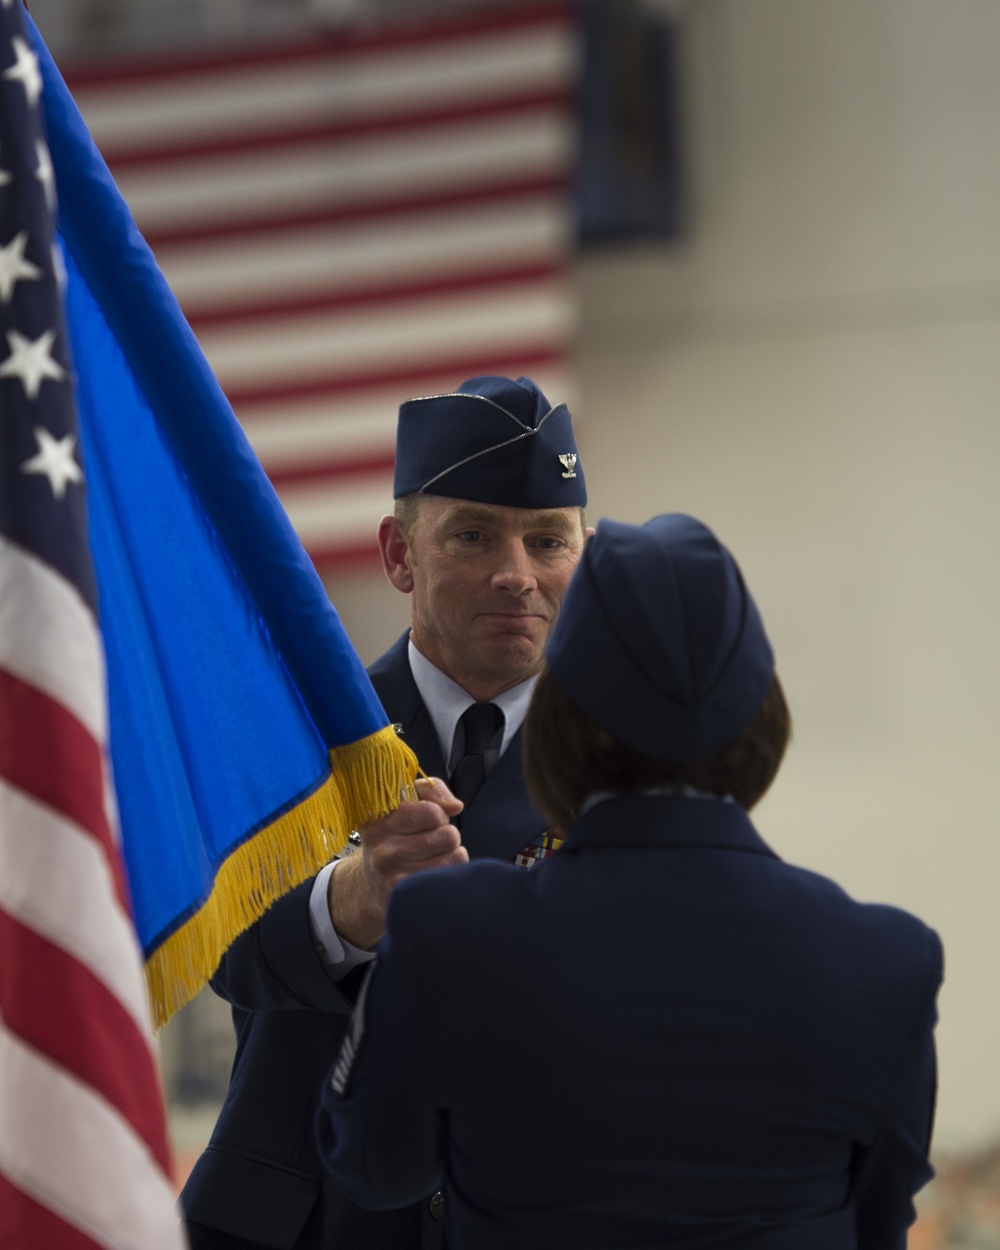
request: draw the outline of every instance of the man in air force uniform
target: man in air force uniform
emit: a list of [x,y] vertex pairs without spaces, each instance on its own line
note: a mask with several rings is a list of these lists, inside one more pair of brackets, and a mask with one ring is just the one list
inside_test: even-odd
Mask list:
[[384,929],[386,900],[397,881],[428,868],[493,856],[529,868],[555,846],[549,822],[528,799],[521,767],[520,728],[565,587],[583,549],[586,490],[568,409],[550,403],[531,380],[479,376],[450,394],[406,401],[399,411],[394,491],[397,510],[379,523],[379,541],[386,576],[411,599],[411,628],[369,671],[384,707],[432,780],[418,782],[419,798],[357,833],[355,851],[282,898],[228,950],[212,986],[232,1003],[237,1045],[230,1087],[209,1145],[196,1163],[182,1195],[193,1250],[257,1250],[269,1246],[303,1250],[426,1250],[440,1244],[442,1197],[436,1185],[400,1211],[374,1213],[356,1207],[326,1174],[315,1147],[314,1120],[322,1082],[336,1056],[366,964]]

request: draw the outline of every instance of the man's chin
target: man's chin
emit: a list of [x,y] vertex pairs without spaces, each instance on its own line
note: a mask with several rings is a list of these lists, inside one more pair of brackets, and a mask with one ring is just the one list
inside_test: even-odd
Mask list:
[[544,643],[537,639],[514,633],[503,633],[487,639],[478,650],[481,667],[495,676],[510,681],[520,681],[535,672],[541,665]]

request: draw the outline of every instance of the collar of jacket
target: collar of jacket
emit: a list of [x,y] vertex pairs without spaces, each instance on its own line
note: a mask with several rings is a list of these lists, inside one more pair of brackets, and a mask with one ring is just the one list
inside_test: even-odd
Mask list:
[[446,768],[431,718],[421,699],[411,671],[408,656],[409,629],[367,670],[373,686],[390,720],[399,725],[404,740],[416,752],[422,768],[426,774],[446,778]]
[[[520,729],[512,740],[464,815],[462,823],[462,841],[473,859],[487,857],[509,860],[548,829],[548,823],[530,801],[525,788]],[[367,671],[390,720],[401,725],[403,738],[415,751],[426,774],[447,778],[446,768],[431,718],[421,699],[411,672],[407,651],[409,630]]]
[[623,848],[655,847],[719,849],[766,855],[778,859],[756,831],[745,809],[730,801],[708,797],[694,798],[658,795],[625,795],[602,801],[587,811],[571,829],[559,854],[588,847]]

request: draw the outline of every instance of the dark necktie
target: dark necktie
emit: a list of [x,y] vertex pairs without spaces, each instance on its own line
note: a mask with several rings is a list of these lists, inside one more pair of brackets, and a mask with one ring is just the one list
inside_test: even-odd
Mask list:
[[[453,771],[449,784],[452,793],[464,802],[466,810],[485,779],[485,752],[503,721],[503,711],[493,703],[474,703],[465,711],[460,719],[465,733],[464,752]],[[460,823],[461,817],[454,823]]]

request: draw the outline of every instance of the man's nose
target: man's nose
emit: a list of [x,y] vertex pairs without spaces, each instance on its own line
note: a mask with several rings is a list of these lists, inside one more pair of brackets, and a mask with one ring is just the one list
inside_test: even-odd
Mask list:
[[503,547],[498,564],[492,579],[494,589],[503,589],[514,594],[521,595],[537,588],[537,579],[530,555],[522,542],[512,542]]

